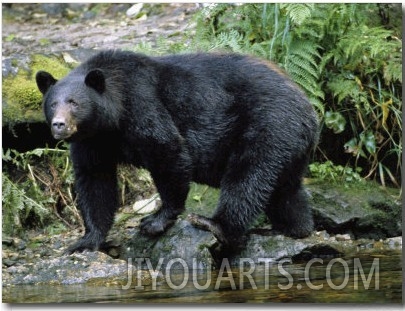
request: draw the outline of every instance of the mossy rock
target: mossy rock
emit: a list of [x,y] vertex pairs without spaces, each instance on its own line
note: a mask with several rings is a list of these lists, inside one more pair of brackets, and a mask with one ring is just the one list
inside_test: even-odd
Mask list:
[[66,75],[77,63],[72,62],[68,63],[62,56],[48,56],[36,54],[29,57],[18,56],[3,61],[3,71],[2,92],[3,102],[2,106],[3,120],[3,126],[7,126],[11,127],[17,123],[26,122],[31,123],[44,121],[44,117],[41,105],[42,99],[42,95],[37,88],[35,80],[35,74],[40,70],[50,71],[55,77],[59,79]]
[[189,267],[196,265],[200,269],[208,267],[212,264],[212,258],[209,249],[215,242],[215,239],[211,233],[195,228],[185,220],[178,220],[175,225],[162,235],[158,237],[147,237],[142,235],[138,230],[124,248],[125,252],[121,255],[121,259],[134,258],[149,258],[153,266],[156,266],[163,258],[162,267],[165,267],[170,259],[179,258],[183,259]]
[[330,233],[334,234],[341,233],[350,233],[356,238],[363,238],[380,239],[402,235],[402,229],[401,217],[402,209],[402,202],[399,190],[378,185],[377,183],[364,181],[364,182],[351,185],[345,184],[341,185],[322,182],[309,184],[306,187],[310,194],[310,203],[312,207],[317,230],[326,230]]

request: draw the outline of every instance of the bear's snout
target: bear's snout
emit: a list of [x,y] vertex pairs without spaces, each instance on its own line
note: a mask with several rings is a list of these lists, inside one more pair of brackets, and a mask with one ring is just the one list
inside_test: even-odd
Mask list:
[[55,132],[64,130],[66,126],[66,124],[64,120],[54,119],[52,125],[53,129]]
[[51,126],[51,128],[52,134],[55,139],[66,139],[72,136],[76,131],[76,126],[71,122],[68,121],[70,120],[60,116],[57,116],[52,119]]

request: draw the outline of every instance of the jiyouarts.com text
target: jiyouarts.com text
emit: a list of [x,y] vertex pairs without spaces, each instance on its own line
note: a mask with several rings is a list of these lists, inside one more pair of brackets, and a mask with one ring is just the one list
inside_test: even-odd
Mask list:
[[[326,287],[336,290],[341,290],[349,286],[355,290],[360,289],[379,290],[379,258],[375,258],[370,267],[364,268],[359,258],[354,258],[351,264],[341,258],[335,258],[331,260],[325,260],[321,258],[313,258],[299,268],[299,277],[297,277],[297,268],[292,265],[291,259],[284,259],[276,262],[271,258],[261,258],[254,260],[250,258],[240,258],[237,262],[233,261],[231,266],[229,259],[224,258],[217,269],[213,270],[211,266],[206,264],[203,270],[200,262],[194,257],[191,263],[179,258],[166,259],[161,257],[154,265],[149,258],[128,258],[128,275],[127,282],[121,289],[150,290],[156,290],[164,283],[173,290],[180,290],[191,286],[198,290],[218,290],[224,287],[234,290],[253,289],[269,289],[276,286],[279,290],[300,290],[306,287],[312,290],[320,290]],[[313,270],[316,270],[318,274],[316,278],[313,277]],[[339,278],[334,277],[338,270]],[[319,271],[322,271],[323,275],[319,277]]]

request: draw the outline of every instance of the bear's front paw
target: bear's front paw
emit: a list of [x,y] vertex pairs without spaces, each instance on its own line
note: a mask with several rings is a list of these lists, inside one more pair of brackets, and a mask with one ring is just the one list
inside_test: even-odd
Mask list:
[[168,227],[172,226],[175,223],[176,219],[169,219],[166,217],[161,213],[157,212],[157,213],[150,215],[146,217],[141,220],[140,228],[140,232],[144,235],[148,236],[152,236],[152,237],[160,235],[164,233]]
[[90,233],[88,233],[75,243],[69,247],[65,250],[64,255],[69,255],[75,252],[82,252],[86,250],[93,251],[95,251],[99,249],[104,240],[104,238],[102,234],[94,232]]

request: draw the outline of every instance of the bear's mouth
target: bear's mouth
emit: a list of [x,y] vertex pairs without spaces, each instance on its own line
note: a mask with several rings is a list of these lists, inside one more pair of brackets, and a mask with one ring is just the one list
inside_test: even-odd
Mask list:
[[69,138],[76,133],[77,129],[75,126],[68,126],[62,129],[58,129],[52,128],[52,134],[55,139],[60,140],[68,139]]
[[67,133],[54,133],[53,136],[55,139],[60,140],[66,139],[70,137],[71,135]]

